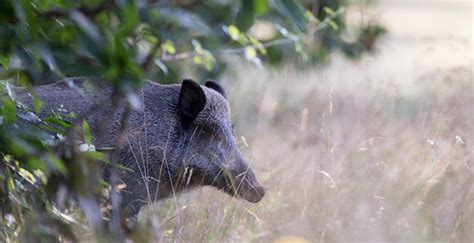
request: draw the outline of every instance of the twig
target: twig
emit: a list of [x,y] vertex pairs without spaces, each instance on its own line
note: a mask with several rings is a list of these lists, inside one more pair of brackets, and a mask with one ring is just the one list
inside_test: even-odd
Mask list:
[[[192,58],[199,54],[196,52],[192,51],[190,52],[185,52],[173,55],[169,55],[165,54],[161,56],[161,60],[164,62],[176,61],[188,59]],[[216,55],[223,54],[239,54],[245,51],[248,47],[252,46],[253,45],[248,45],[250,46],[247,46],[236,48],[217,50],[209,50],[209,52]],[[294,43],[296,41],[289,39],[277,39],[263,44],[262,43],[263,47],[269,47],[274,46]]]
[[[118,135],[116,139],[117,148],[114,151],[111,156],[110,182],[111,190],[111,200],[112,208],[111,218],[109,226],[110,232],[114,233],[116,240],[123,240],[123,232],[121,227],[120,206],[120,196],[118,191],[116,187],[119,181],[118,168],[118,162],[120,159],[121,150],[121,146],[126,136],[127,128],[131,111],[130,103],[126,102],[124,110],[122,115],[121,122]],[[120,109],[120,102],[123,95],[121,92],[117,90],[113,92],[117,94],[112,97],[117,98],[114,102],[114,109],[116,110]]]
[[161,41],[157,41],[157,43],[153,46],[148,54],[143,60],[140,65],[143,69],[147,70],[150,68],[153,61],[157,53],[160,48],[161,44]]
[[[160,57],[161,61],[166,62],[177,61],[184,60],[192,58],[199,54],[193,50],[189,52],[184,52],[173,55],[169,55],[165,53]],[[326,28],[330,25],[329,23],[339,16],[344,12],[345,8],[340,8],[332,15],[327,17],[317,25],[317,26],[311,34],[314,34]],[[253,47],[253,45],[242,46],[244,47],[226,49],[216,50],[209,50],[209,52],[215,55],[226,54],[238,54],[242,53],[249,47]],[[287,38],[278,39],[267,42],[262,44],[264,48],[275,46],[290,44],[297,42],[298,40]]]

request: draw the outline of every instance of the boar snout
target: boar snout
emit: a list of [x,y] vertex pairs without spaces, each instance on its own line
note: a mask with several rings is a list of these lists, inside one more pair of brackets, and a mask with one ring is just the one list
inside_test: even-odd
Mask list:
[[247,201],[252,203],[256,203],[258,202],[264,197],[265,193],[265,189],[261,185],[257,185],[247,190],[238,191],[238,193],[241,197]]
[[257,203],[258,202],[263,198],[265,194],[265,190],[263,186],[258,182],[253,172],[249,169],[248,170],[240,175],[241,176],[236,177],[237,187],[237,195],[242,198],[249,202],[253,203]]
[[247,201],[252,203],[256,203],[260,201],[264,197],[265,193],[265,189],[257,180],[254,173],[249,167],[245,161],[241,161],[235,164],[240,165],[234,168],[227,171],[227,175],[226,184],[223,189],[229,194],[243,199]]

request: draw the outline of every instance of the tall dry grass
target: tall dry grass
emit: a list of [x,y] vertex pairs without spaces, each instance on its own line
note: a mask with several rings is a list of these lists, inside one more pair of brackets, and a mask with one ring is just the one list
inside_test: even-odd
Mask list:
[[411,98],[393,91],[375,91],[370,83],[359,83],[350,87],[341,80],[325,78],[325,71],[299,72],[291,67],[270,75],[262,85],[251,81],[233,85],[231,100],[234,107],[237,134],[243,134],[249,147],[244,146],[243,137],[239,140],[256,173],[267,189],[267,197],[255,206],[229,197],[212,189],[200,189],[158,204],[152,210],[158,215],[155,219],[159,239],[174,241],[271,241],[287,236],[295,236],[312,241],[378,241],[437,240],[469,243],[473,238],[474,201],[473,140],[474,135],[472,73],[469,69],[461,68],[421,76],[418,82],[429,81],[431,89],[425,89]]
[[[143,224],[150,226],[155,241],[232,242],[306,241],[317,242],[356,241],[431,241],[472,242],[474,238],[474,84],[472,64],[472,41],[465,32],[453,37],[450,27],[439,28],[440,16],[449,16],[456,22],[470,17],[463,7],[441,10],[433,6],[417,10],[406,2],[400,5],[389,2],[388,7],[383,5],[376,10],[392,32],[380,45],[378,53],[364,57],[359,62],[351,62],[335,54],[328,65],[314,70],[302,70],[289,65],[277,70],[258,70],[249,65],[237,64],[237,71],[228,74],[224,80],[232,107],[238,142],[260,180],[267,189],[267,195],[259,204],[252,205],[207,188],[199,189],[159,203],[142,212],[140,219]],[[406,22],[411,18],[415,26],[393,26],[397,17]],[[432,14],[432,19],[415,19]],[[432,24],[438,28],[437,32],[429,30]],[[453,23],[454,28],[464,30],[458,24]],[[427,31],[410,31],[410,27]]]

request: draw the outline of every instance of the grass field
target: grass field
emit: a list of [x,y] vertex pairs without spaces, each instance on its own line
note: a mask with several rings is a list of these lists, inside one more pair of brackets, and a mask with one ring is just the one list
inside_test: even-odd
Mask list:
[[155,241],[234,242],[260,242],[411,241],[429,241],[472,242],[474,238],[474,98],[472,20],[472,2],[460,1],[450,4],[446,1],[382,1],[377,7],[351,9],[349,17],[357,21],[368,16],[377,18],[388,27],[389,34],[379,42],[378,51],[356,62],[347,60],[335,53],[327,65],[311,70],[302,70],[289,65],[277,70],[259,70],[250,65],[237,63],[238,69],[226,75],[224,82],[230,96],[238,143],[267,190],[266,198],[254,205],[229,197],[212,189],[199,189],[159,203],[140,215],[140,220],[151,226],[153,236]]

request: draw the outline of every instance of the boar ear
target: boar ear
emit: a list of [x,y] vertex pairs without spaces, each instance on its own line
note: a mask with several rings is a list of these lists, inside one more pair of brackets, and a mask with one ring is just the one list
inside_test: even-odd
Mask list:
[[183,115],[187,117],[192,119],[196,117],[202,110],[206,104],[206,100],[204,92],[198,83],[192,80],[187,79],[182,82],[179,98],[179,108]]
[[216,91],[221,94],[225,99],[226,97],[226,95],[224,89],[216,82],[212,80],[208,80],[205,82],[205,86]]

